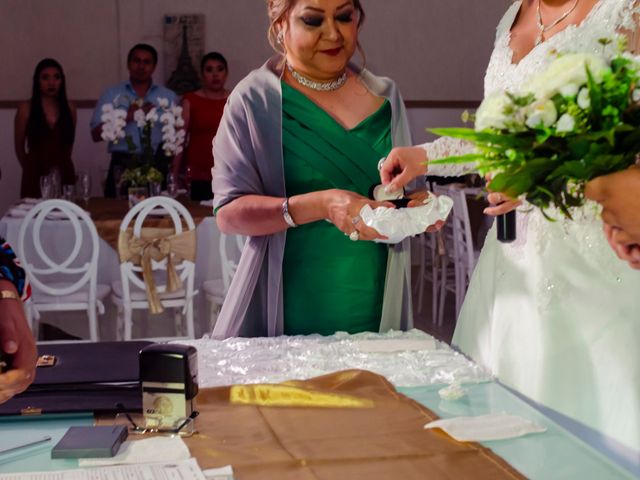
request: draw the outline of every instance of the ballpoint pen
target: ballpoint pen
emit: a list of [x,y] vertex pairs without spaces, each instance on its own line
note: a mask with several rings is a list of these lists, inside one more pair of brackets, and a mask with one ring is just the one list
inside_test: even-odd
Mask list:
[[8,448],[0,449],[0,454],[4,454],[28,447],[33,446],[51,441],[51,436],[46,436],[36,440],[21,444],[16,445]]

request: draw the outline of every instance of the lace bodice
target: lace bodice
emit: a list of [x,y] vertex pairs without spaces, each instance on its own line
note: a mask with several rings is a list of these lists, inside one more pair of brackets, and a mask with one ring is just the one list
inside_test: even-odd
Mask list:
[[[521,0],[517,0],[510,6],[497,27],[495,44],[486,73],[484,92],[486,96],[497,91],[518,91],[521,85],[532,76],[544,69],[557,53],[586,52],[602,52],[604,47],[598,40],[605,38],[612,39],[619,32],[625,30],[631,31],[635,30],[633,15],[636,8],[636,0],[600,0],[592,9],[586,18],[578,25],[571,25],[535,47],[517,64],[512,63],[513,55],[510,45],[511,29],[521,5]],[[424,145],[429,160],[455,155],[461,155],[472,151],[471,145],[458,139],[442,138]],[[429,175],[454,176],[466,174],[473,170],[473,164],[454,165],[433,165],[429,167]],[[615,42],[607,47],[613,51]]]

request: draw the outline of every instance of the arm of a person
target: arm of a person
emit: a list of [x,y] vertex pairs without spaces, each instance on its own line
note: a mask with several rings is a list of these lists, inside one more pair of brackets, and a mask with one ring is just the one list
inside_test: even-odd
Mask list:
[[188,131],[189,133],[190,115],[190,103],[188,99],[184,98],[181,104],[182,108],[182,116],[184,123],[184,130],[187,134],[187,137],[185,139],[185,144],[182,152],[176,155],[173,161],[172,166],[172,171],[174,178],[178,179],[184,170],[184,153],[188,144],[189,140]]
[[626,232],[634,242],[640,244],[640,194],[640,167],[632,166],[626,170],[596,178],[588,183],[585,190],[586,198],[599,202],[603,207],[602,214],[603,221],[611,226],[620,228]]
[[29,102],[24,102],[18,108],[15,116],[14,125],[14,149],[20,165],[24,165],[27,153],[26,150],[26,132],[29,115]]
[[[269,154],[262,145],[264,141],[254,137],[256,131],[263,133],[259,128],[252,127],[248,119],[247,106],[238,93],[238,97],[230,97],[213,144],[213,155],[216,160],[213,171],[214,203],[218,225],[222,232],[254,236],[270,235],[285,230],[289,227],[283,216],[283,205],[285,198],[265,194],[269,186],[265,184],[273,174],[267,166],[270,159],[258,157]],[[353,192],[333,189],[291,196],[288,201],[289,212],[297,226],[326,218],[343,232],[350,235],[356,228],[362,240],[382,238],[376,231],[357,221],[361,208],[366,204],[376,207],[389,204],[372,201]]]
[[[34,379],[37,359],[37,351],[34,338],[28,324],[22,302],[18,299],[6,298],[0,300],[0,348],[7,354],[11,355],[11,369],[0,375],[0,403],[25,390]],[[17,295],[17,289],[13,283],[5,279],[0,279],[0,290],[12,292]]]
[[463,164],[429,164],[430,161],[442,159],[451,156],[463,155],[471,152],[473,148],[471,144],[457,139],[444,137],[429,143],[412,147],[399,147],[392,149],[381,166],[380,173],[382,182],[389,191],[396,191],[402,188],[417,176],[426,174],[436,176],[459,176],[475,172],[475,164],[471,163]]

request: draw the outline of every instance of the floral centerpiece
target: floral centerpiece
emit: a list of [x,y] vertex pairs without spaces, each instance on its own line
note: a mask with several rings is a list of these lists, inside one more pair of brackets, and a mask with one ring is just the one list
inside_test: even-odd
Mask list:
[[435,163],[460,163],[475,162],[480,173],[491,175],[490,189],[515,198],[519,197],[541,210],[550,219],[549,210],[552,206],[571,219],[571,210],[584,204],[584,186],[590,179],[624,169],[635,163],[640,146],[640,109],[637,103],[640,99],[640,60],[623,52],[625,43],[620,42],[619,49],[612,55],[605,55],[610,41],[602,39],[603,49],[602,55],[576,53],[559,56],[542,72],[525,85],[520,92],[497,92],[484,100],[475,114],[475,128],[443,128],[431,130],[437,134],[464,139],[475,143],[475,153],[439,160]]
[[[158,99],[157,106],[143,103],[141,99],[131,102],[119,96],[111,103],[103,105],[101,119],[103,123],[101,136],[103,140],[114,143],[125,141],[132,158],[119,181],[131,188],[145,189],[148,185],[163,182],[162,169],[152,143],[152,132],[158,121],[162,126],[162,142],[159,148],[163,151],[166,158],[171,158],[182,152],[185,137],[184,124],[182,117],[182,108],[165,98]],[[133,110],[133,119],[139,131],[140,141],[140,152],[131,136],[125,132],[129,110]],[[137,199],[145,194],[139,192],[135,193]]]

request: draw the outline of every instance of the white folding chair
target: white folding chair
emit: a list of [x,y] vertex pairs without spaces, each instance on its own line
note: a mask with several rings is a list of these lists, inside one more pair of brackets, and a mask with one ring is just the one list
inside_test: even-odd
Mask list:
[[205,281],[202,286],[209,304],[210,331],[212,331],[234,275],[237,269],[242,252],[247,237],[236,235],[228,235],[221,233],[220,236],[219,249],[221,262],[222,278]]
[[[459,314],[470,279],[478,259],[479,253],[475,249],[471,229],[470,220],[465,189],[452,186],[442,186],[434,185],[434,192],[439,195],[444,194],[450,196],[454,202],[450,218],[442,230],[445,248],[445,254],[442,258],[442,266],[440,274],[440,283],[438,325],[443,325],[444,307],[447,290],[455,294],[455,311],[456,319]],[[453,262],[453,271],[449,272],[448,265]]]
[[[172,292],[167,291],[166,273],[168,265],[167,258],[158,261],[152,260],[152,268],[159,298],[163,307],[174,309],[174,320],[178,336],[184,336],[182,319],[186,320],[186,337],[195,338],[194,323],[193,298],[198,293],[194,288],[195,265],[193,261],[183,259],[173,266],[182,283],[182,288]],[[145,283],[142,277],[143,267],[136,262],[125,261],[120,264],[121,279],[113,283],[113,292],[112,299],[118,308],[118,337],[129,341],[132,337],[133,310],[141,310],[150,309]],[[166,215],[171,218],[173,234],[177,235],[187,231],[195,231],[196,226],[191,215],[185,207],[175,200],[167,197],[151,197],[137,204],[127,213],[120,226],[121,235],[130,229],[134,237],[142,238],[145,219],[149,216]],[[186,231],[183,225],[183,221],[186,225]]]
[[[20,229],[16,251],[33,288],[32,298],[26,305],[26,312],[36,339],[41,311],[71,311],[86,310],[89,321],[89,336],[91,341],[98,341],[97,313],[104,314],[103,300],[108,296],[110,289],[108,285],[97,284],[97,272],[99,248],[99,240],[95,226],[87,213],[75,204],[64,200],[46,200],[34,206],[25,217]],[[73,232],[73,238],[69,243],[71,250],[67,258],[61,261],[51,257],[65,256],[52,251],[64,250],[65,245],[53,245],[50,238],[41,238],[43,222],[48,221],[47,217],[54,218],[56,222],[69,222]]]

